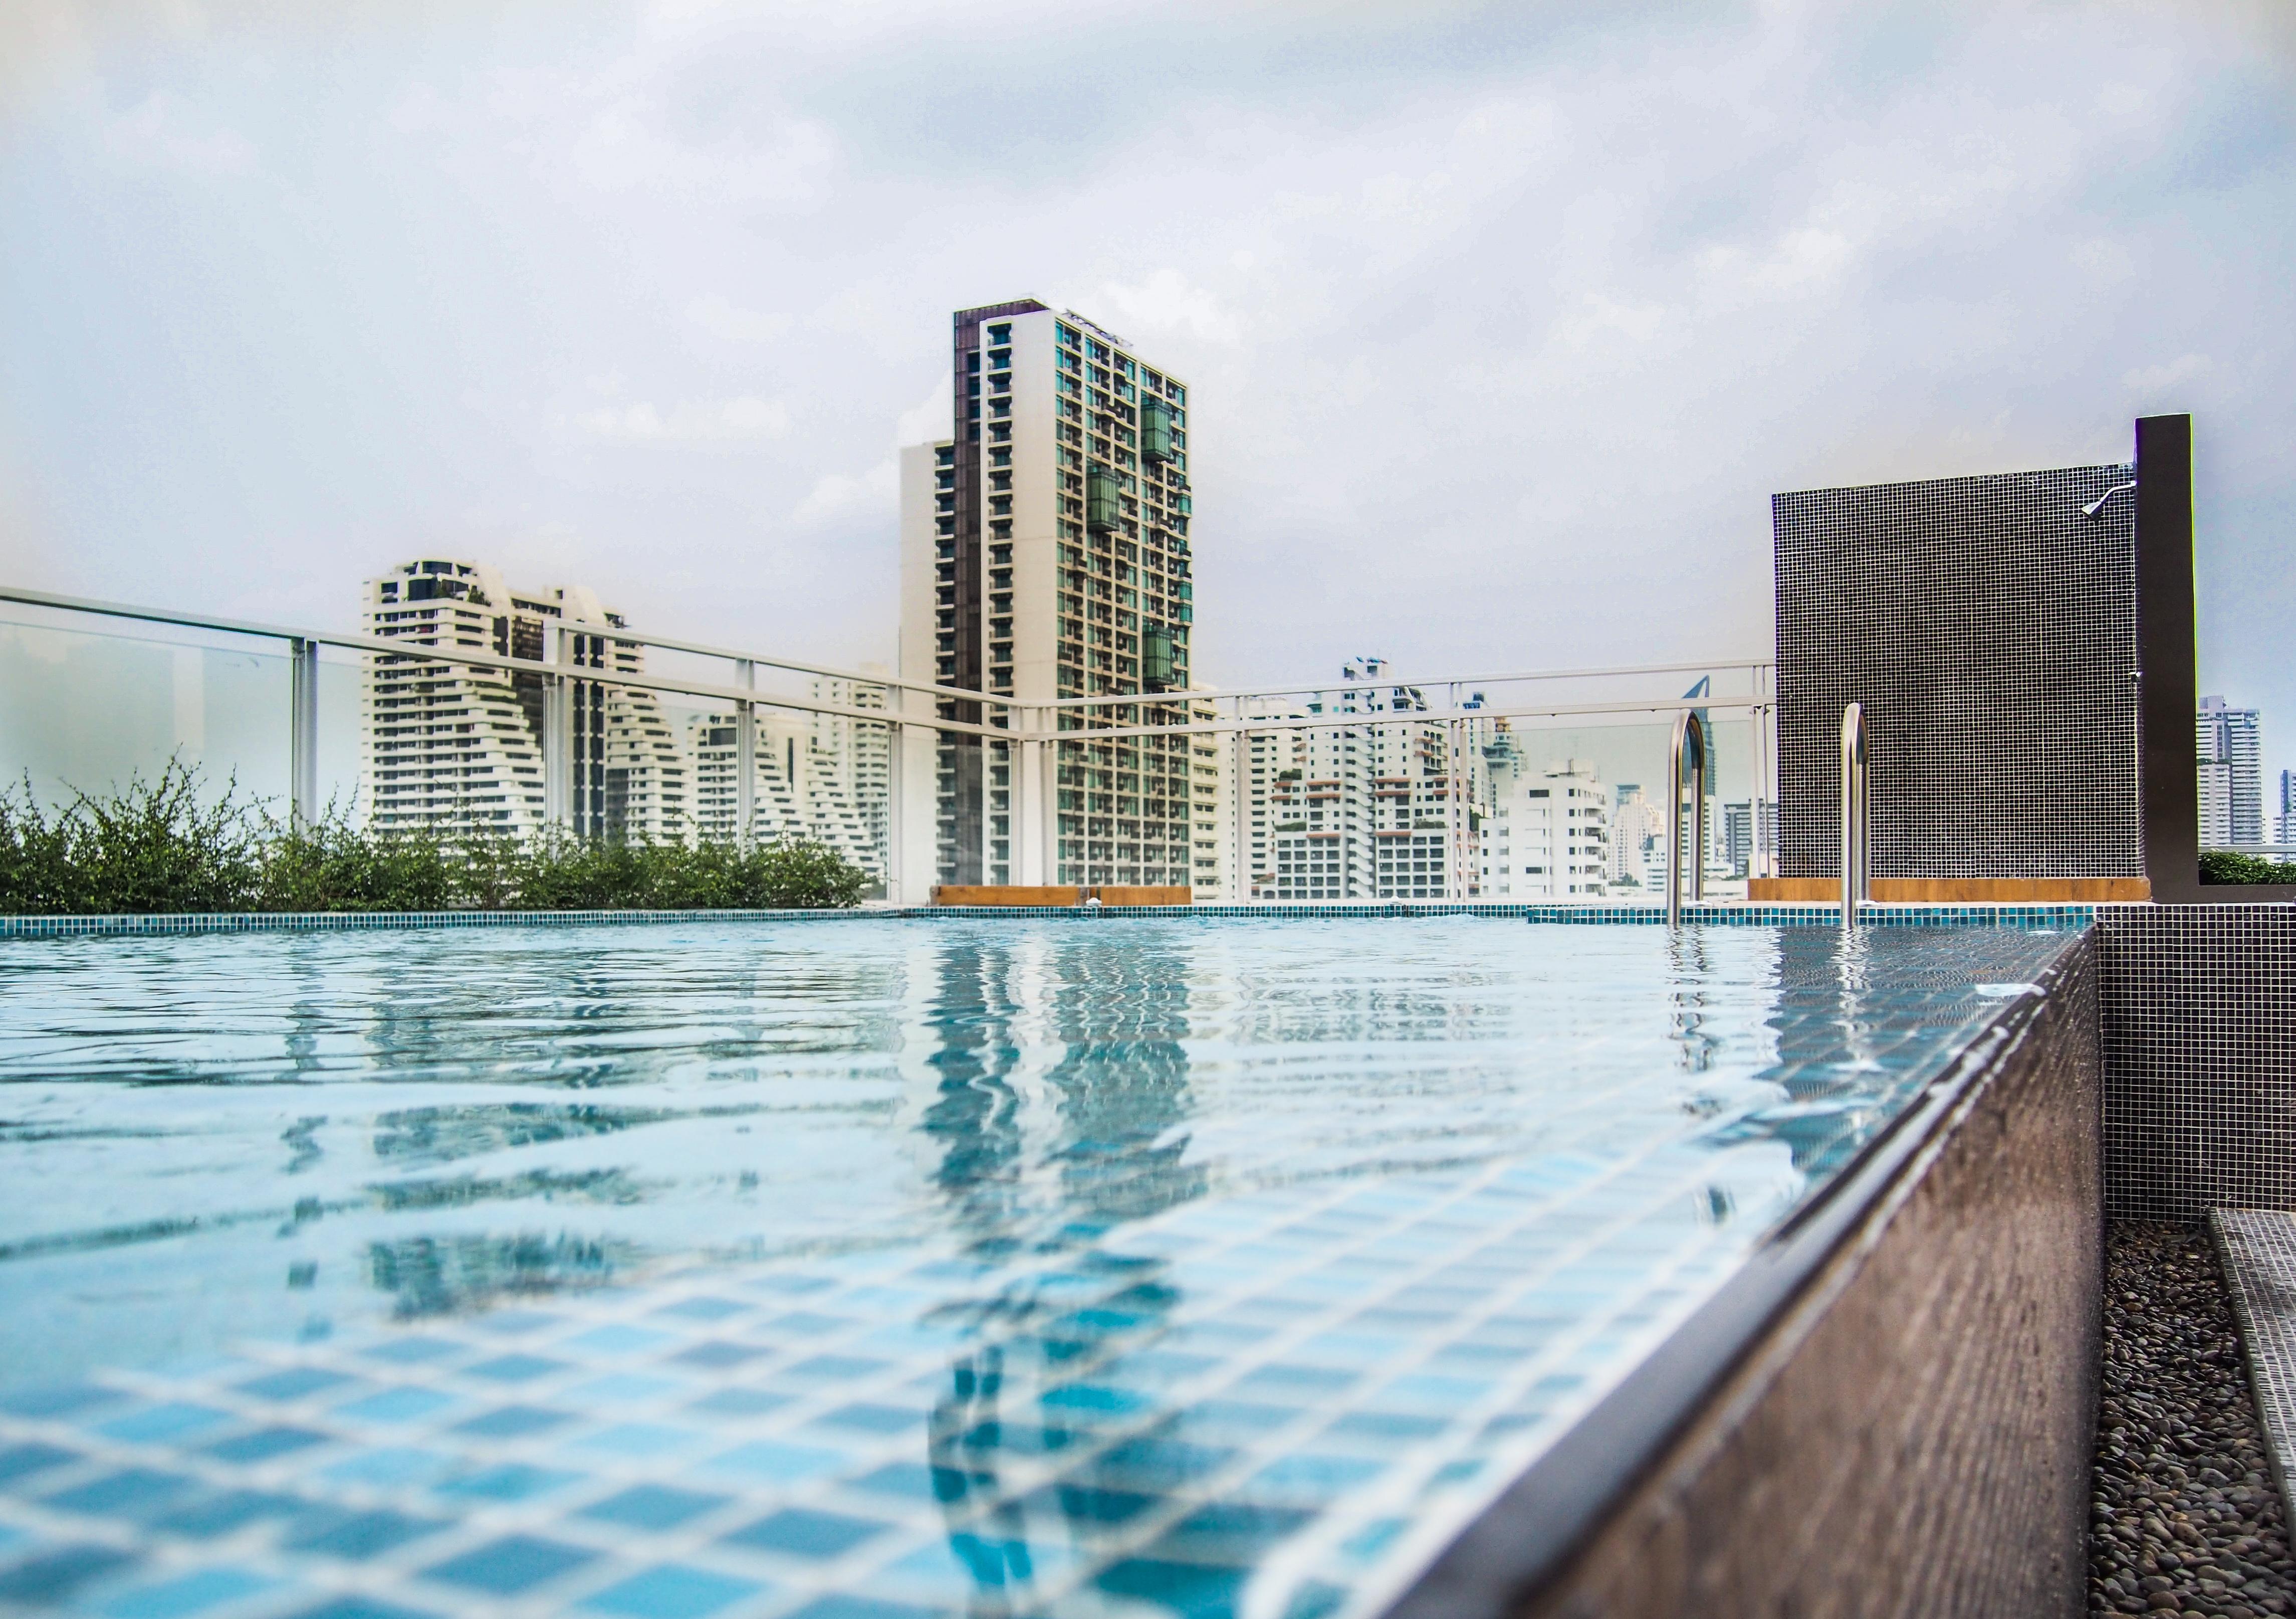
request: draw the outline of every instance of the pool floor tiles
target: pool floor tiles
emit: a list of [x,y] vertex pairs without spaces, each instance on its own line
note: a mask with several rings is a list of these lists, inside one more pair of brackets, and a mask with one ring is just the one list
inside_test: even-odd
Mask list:
[[[1234,1200],[1210,1223],[1185,1211],[1143,1224],[1124,1249],[995,1268],[955,1253],[845,1256],[745,1273],[722,1270],[316,1344],[250,1349],[241,1358],[165,1373],[114,1375],[0,1397],[0,1601],[89,1614],[246,1616],[560,1612],[878,1618],[968,1610],[997,1595],[1017,1611],[1224,1613],[1250,1582],[1283,1588],[1278,1615],[1334,1612],[1391,1578],[1430,1523],[1455,1522],[1598,1394],[1613,1368],[1670,1327],[1736,1263],[1740,1235],[1710,1219],[1711,1157],[1687,1150],[1619,1165],[1517,1167]],[[1187,1304],[1167,1308],[1177,1263]]]

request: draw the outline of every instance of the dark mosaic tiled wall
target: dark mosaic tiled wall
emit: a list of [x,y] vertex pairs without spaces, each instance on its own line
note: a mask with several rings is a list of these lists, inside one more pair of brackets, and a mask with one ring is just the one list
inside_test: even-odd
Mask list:
[[1782,494],[1774,497],[1783,875],[1839,875],[1839,736],[1843,707],[1853,699],[1867,705],[1873,777],[1874,875],[1885,877],[2087,877],[2142,875],[2137,792],[2134,501],[2116,498],[2094,524],[2079,509],[2130,473],[2110,465]]
[[2102,1242],[2097,1120],[2099,1079],[2092,952],[2077,948],[2049,974],[2049,989],[1902,1199],[1888,1199],[1803,1291],[1802,1298],[1606,1524],[1556,1587],[1521,1609],[1526,1619],[1587,1619],[1587,1615],[2077,1615],[2084,1610],[2088,1471],[2098,1377]]
[[2105,1068],[2104,1139],[2109,1209],[2122,1218],[2198,1219],[2212,1207],[2296,1208],[2296,905],[2111,905],[2097,908],[2101,1031]]

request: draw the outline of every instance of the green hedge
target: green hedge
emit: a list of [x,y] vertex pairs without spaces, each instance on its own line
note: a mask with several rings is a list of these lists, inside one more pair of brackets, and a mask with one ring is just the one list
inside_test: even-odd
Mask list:
[[192,770],[172,762],[153,783],[137,777],[106,797],[78,793],[61,810],[43,810],[27,785],[0,795],[0,914],[523,909],[843,908],[859,903],[869,875],[821,843],[789,840],[760,844],[592,842],[558,831],[527,839],[423,831],[379,833],[360,829],[333,810],[316,826],[289,827],[228,786],[210,800]]
[[2205,884],[2296,884],[2296,864],[2281,862],[2252,854],[2226,850],[2205,850],[2200,855],[2200,881]]

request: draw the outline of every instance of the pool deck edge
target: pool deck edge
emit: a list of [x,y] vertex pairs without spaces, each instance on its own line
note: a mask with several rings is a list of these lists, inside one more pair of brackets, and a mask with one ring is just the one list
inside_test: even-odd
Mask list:
[[[1664,912],[1653,906],[1479,902],[1407,903],[1375,901],[1325,905],[1205,905],[1167,907],[865,907],[840,909],[742,909],[215,913],[150,913],[79,915],[0,915],[0,940],[180,936],[268,933],[311,933],[520,927],[554,928],[887,919],[943,921],[1048,919],[1077,921],[1249,919],[1267,921],[1472,916],[1570,925],[1664,925]],[[2058,902],[1872,906],[1861,915],[1861,925],[1875,926],[1999,926],[2040,931],[2080,931],[2095,920],[2095,906]],[[1837,926],[1839,907],[1812,904],[1710,903],[1686,908],[1684,919],[1694,926]]]

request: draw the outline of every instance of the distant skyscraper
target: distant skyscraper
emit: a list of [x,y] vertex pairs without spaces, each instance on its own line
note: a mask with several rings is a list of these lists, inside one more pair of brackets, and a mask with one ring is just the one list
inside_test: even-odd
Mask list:
[[[902,673],[1024,702],[1185,689],[1190,682],[1193,589],[1188,388],[1091,322],[1025,300],[955,313],[953,436],[902,451]],[[933,776],[931,827],[905,830],[911,853],[950,883],[1181,884],[1192,879],[1199,780],[1190,736],[1152,732],[1186,720],[1186,703],[1069,715],[1077,739],[1059,742],[1051,787],[1029,779],[1021,747],[945,735],[926,757],[904,756]],[[999,723],[997,711],[954,698],[939,704],[940,718]],[[1147,735],[1089,741],[1098,726],[1143,729]],[[1054,817],[1052,857],[1043,855],[1045,815]]]
[[2284,848],[2296,844],[2296,770],[2283,769],[2278,779],[2278,806],[2276,819],[2275,842]]
[[[363,692],[362,771],[365,809],[372,825],[388,831],[422,827],[529,834],[546,819],[542,765],[543,674],[512,674],[376,653],[369,658]],[[644,648],[612,634],[626,623],[583,587],[513,592],[496,568],[464,560],[430,557],[413,560],[363,587],[368,634],[440,649],[461,647],[543,662],[551,628],[570,628],[566,653],[572,664],[603,672],[643,672]],[[574,829],[586,835],[617,838],[677,836],[686,826],[694,807],[689,763],[653,692],[578,679],[570,686],[571,805]]]
[[1611,823],[1611,877],[1614,884],[1644,891],[1656,888],[1664,874],[1653,878],[1649,851],[1663,839],[1663,817],[1636,783],[1619,785]]
[[2202,848],[2234,848],[2259,845],[2265,841],[2260,774],[2260,728],[2259,710],[2230,708],[2219,694],[2202,697],[2196,719],[2196,740],[2199,766],[2200,839]]

